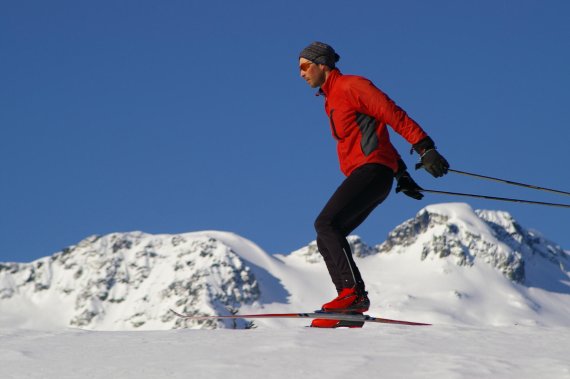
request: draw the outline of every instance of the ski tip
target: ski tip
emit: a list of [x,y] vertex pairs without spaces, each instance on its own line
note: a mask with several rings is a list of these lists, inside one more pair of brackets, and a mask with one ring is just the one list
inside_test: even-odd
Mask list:
[[169,307],[169,311],[176,315],[177,316],[183,318],[186,316],[182,314],[170,308]]

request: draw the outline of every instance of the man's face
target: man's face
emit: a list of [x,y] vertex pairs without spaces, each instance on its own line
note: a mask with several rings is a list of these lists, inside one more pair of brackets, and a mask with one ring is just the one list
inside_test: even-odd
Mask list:
[[300,58],[299,61],[300,76],[313,88],[319,87],[323,85],[326,79],[326,73],[324,69],[325,66],[314,63],[304,58]]

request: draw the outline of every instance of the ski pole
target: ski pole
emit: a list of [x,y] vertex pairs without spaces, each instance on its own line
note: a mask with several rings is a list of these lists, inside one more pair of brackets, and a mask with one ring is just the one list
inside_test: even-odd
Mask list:
[[570,204],[564,204],[543,202],[527,200],[508,198],[474,194],[451,192],[435,190],[423,189],[419,192],[425,192],[429,193],[449,195],[470,197],[486,199],[502,201],[523,203],[539,205],[550,206],[555,207],[570,208]]
[[546,188],[528,184],[520,183],[508,180],[486,176],[478,174],[457,170],[452,169],[448,169],[448,171],[463,175],[475,177],[493,181],[529,188],[533,189],[546,191],[565,195],[570,196],[570,192],[563,191],[559,190]]

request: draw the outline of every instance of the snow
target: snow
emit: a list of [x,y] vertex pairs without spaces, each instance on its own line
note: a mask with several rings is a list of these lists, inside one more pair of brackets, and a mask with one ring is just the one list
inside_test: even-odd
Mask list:
[[77,330],[40,331],[36,330],[0,330],[0,365],[4,379],[19,378],[57,379],[72,378],[134,378],[138,379],[165,378],[277,378],[340,378],[353,377],[418,378],[506,378],[527,379],[546,378],[553,379],[570,377],[570,366],[568,359],[570,332],[568,328],[512,326],[504,327],[439,326],[415,327],[375,325],[361,329],[320,330],[301,327],[304,321],[290,320],[286,328],[242,330],[186,330],[131,332],[100,332]]
[[[392,378],[570,378],[570,273],[570,254],[538,233],[524,229],[506,212],[475,211],[463,203],[430,205],[394,230],[383,244],[371,248],[354,235],[350,239],[372,303],[369,315],[435,324],[428,327],[366,324],[364,328],[327,330],[307,328],[307,319],[254,319],[254,329],[198,329],[206,327],[227,327],[232,324],[184,324],[170,314],[167,308],[186,309],[206,314],[225,312],[224,305],[238,306],[240,313],[310,312],[336,294],[314,242],[287,255],[270,255],[253,242],[230,232],[206,231],[172,235],[151,235],[139,232],[90,237],[64,252],[27,264],[0,264],[0,378],[227,378],[263,378],[377,376]],[[70,322],[87,312],[94,315],[72,329]]]

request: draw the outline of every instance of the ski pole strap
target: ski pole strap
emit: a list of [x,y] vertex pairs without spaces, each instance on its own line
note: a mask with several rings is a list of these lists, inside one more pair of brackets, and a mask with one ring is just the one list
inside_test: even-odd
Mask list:
[[421,192],[458,196],[471,197],[485,199],[502,201],[522,203],[540,205],[566,208],[570,208],[570,204],[564,204],[543,202],[527,200],[508,198],[474,194],[451,192],[435,190],[424,189],[419,192]]
[[512,181],[483,175],[457,170],[452,169],[448,169],[448,171],[463,175],[475,177],[488,180],[519,186],[532,189],[546,191],[564,195],[570,196],[570,192],[547,188],[528,184],[520,183]]

